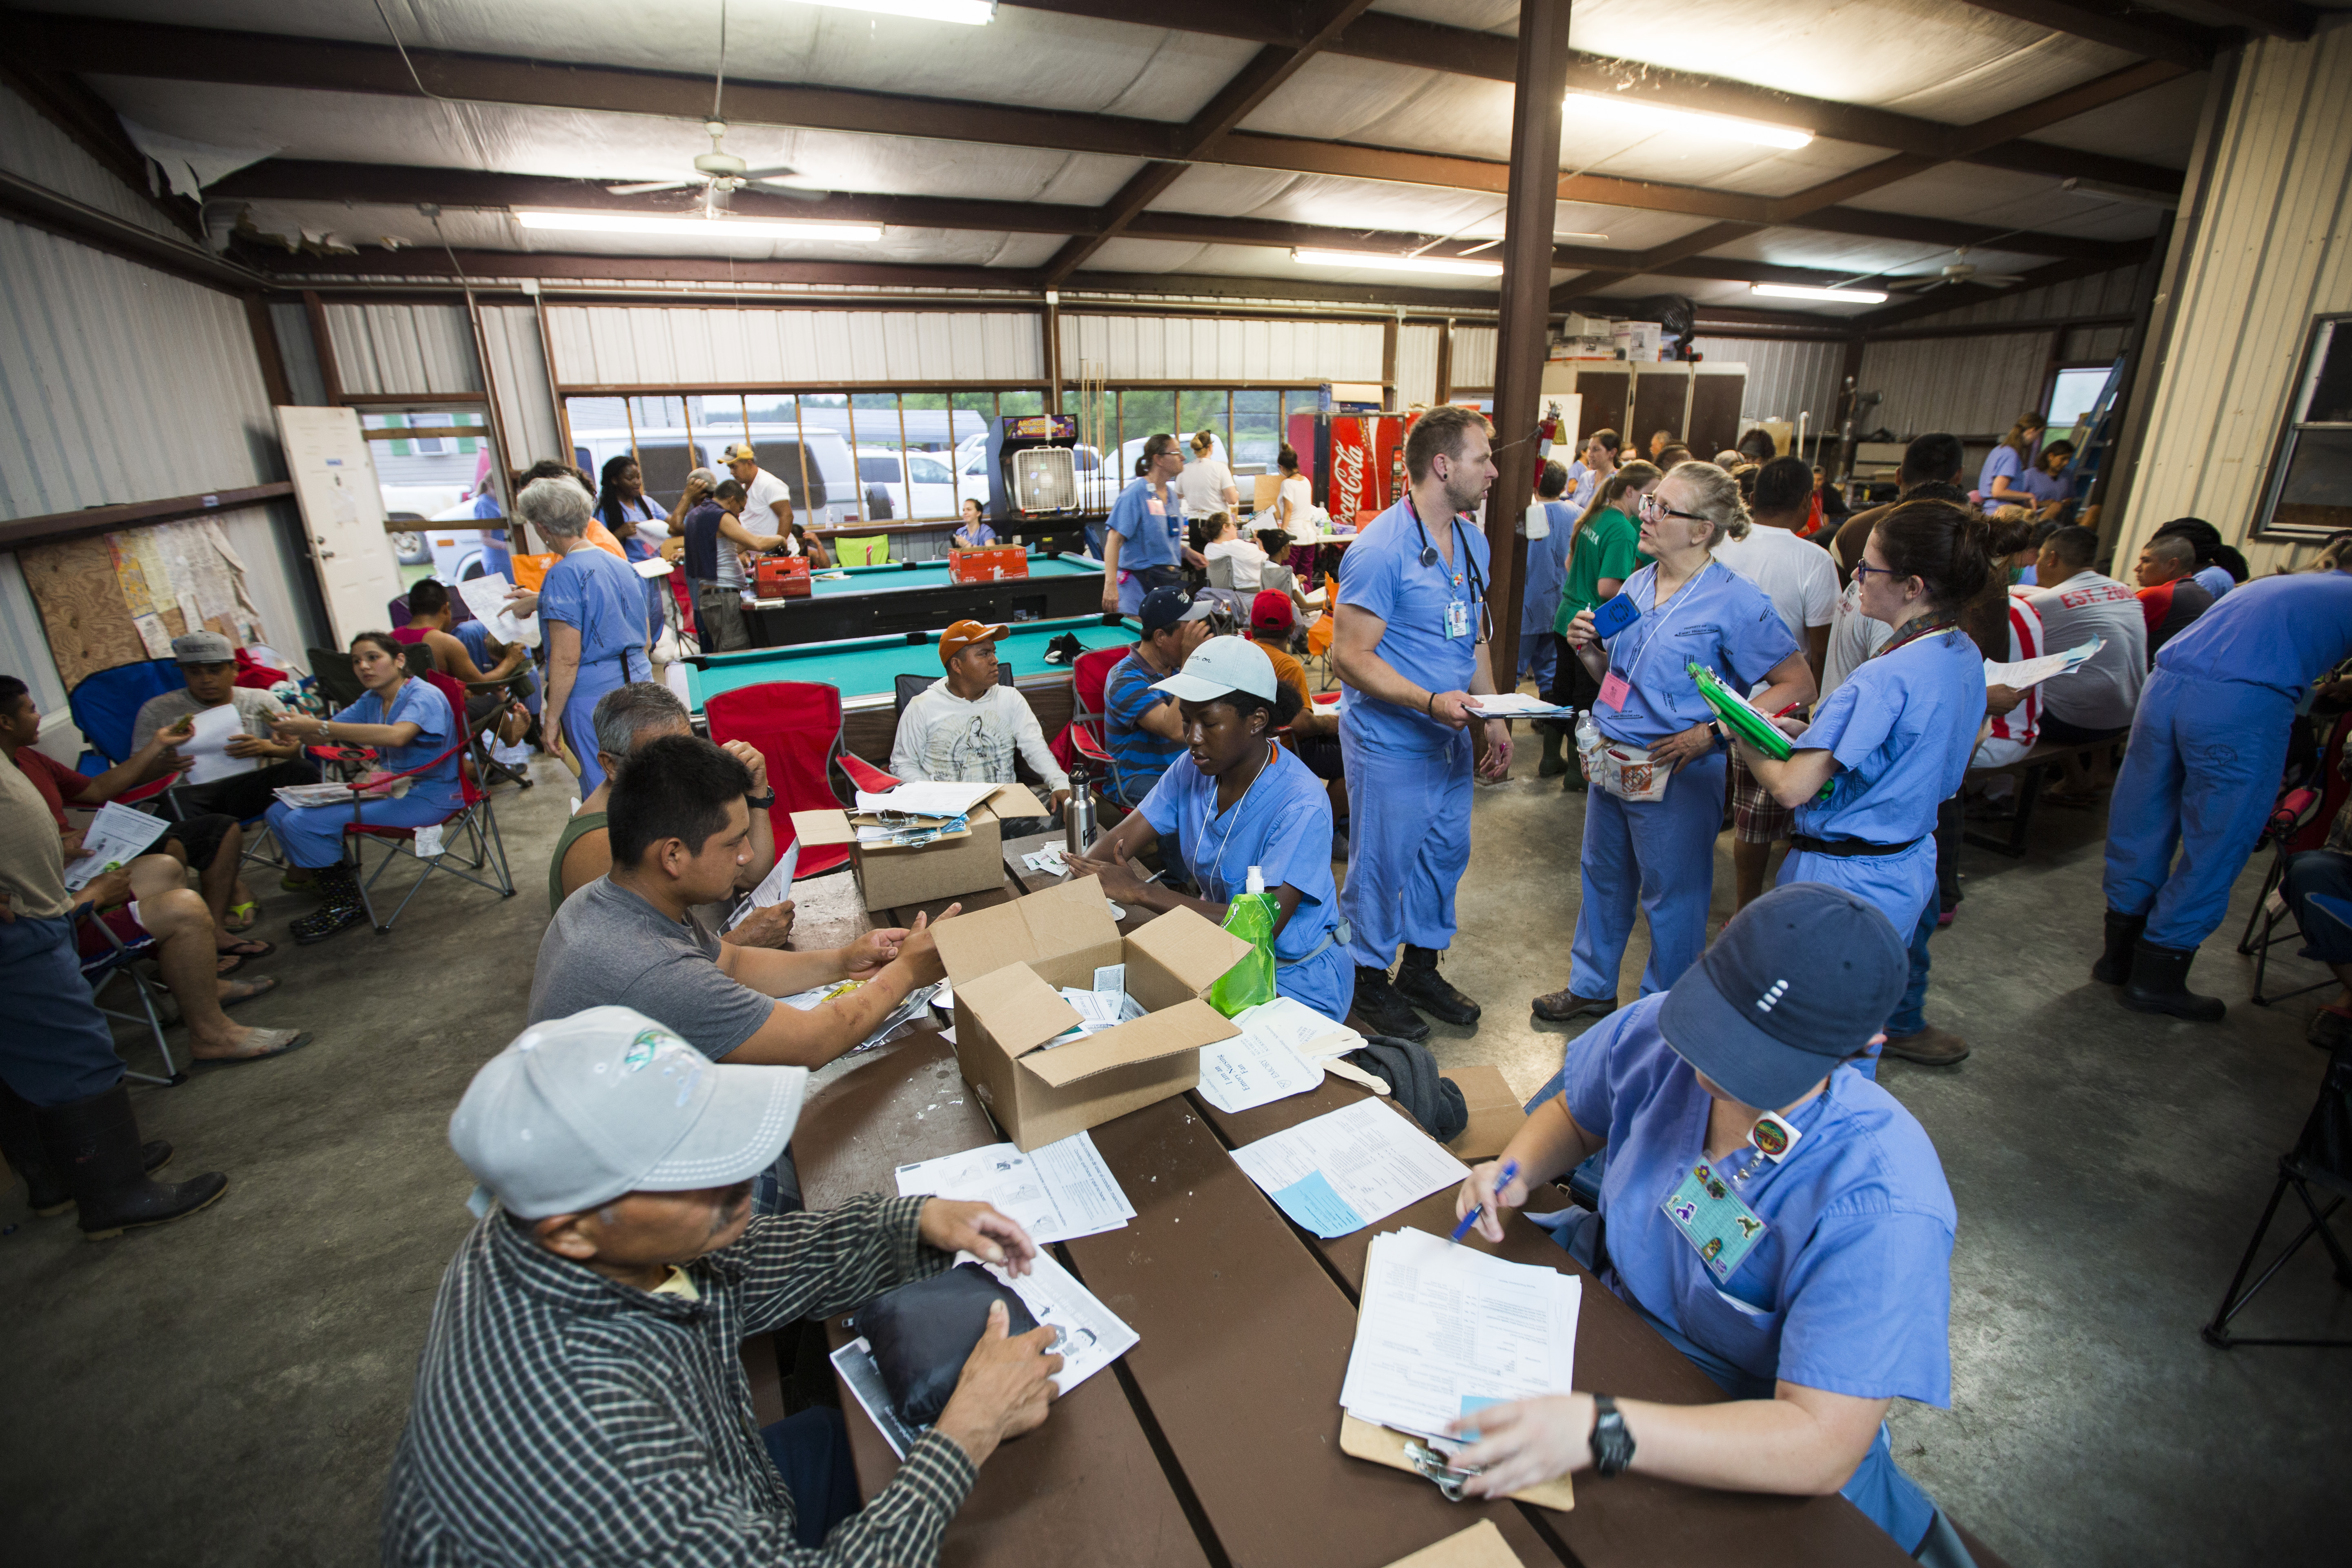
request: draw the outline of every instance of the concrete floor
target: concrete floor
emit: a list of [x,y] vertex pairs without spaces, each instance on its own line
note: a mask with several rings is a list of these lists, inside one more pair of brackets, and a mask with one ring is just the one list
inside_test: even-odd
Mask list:
[[[567,805],[569,776],[542,760],[538,789],[498,797],[520,893],[509,901],[452,883],[424,893],[392,936],[357,931],[262,963],[282,987],[245,1010],[251,1021],[317,1028],[317,1044],[278,1063],[200,1070],[185,1087],[134,1092],[146,1131],[178,1144],[177,1173],[225,1169],[232,1186],[219,1205],[184,1223],[100,1246],[79,1242],[69,1219],[30,1220],[19,1188],[1,1198],[0,1318],[11,1352],[0,1471],[14,1563],[354,1563],[373,1561],[380,1493],[442,1268],[467,1226],[467,1176],[446,1145],[446,1120],[474,1068],[519,1029],[544,915],[544,860]],[[1953,1070],[1890,1065],[1886,1080],[1935,1136],[1962,1215],[1954,1268],[1954,1409],[1896,1408],[1897,1455],[1953,1512],[2014,1564],[2340,1562],[2329,1508],[2352,1441],[2352,1356],[2311,1350],[2211,1351],[2198,1340],[2315,1092],[2323,1058],[2300,1038],[2315,995],[2201,1028],[2126,1014],[2084,974],[2098,941],[2099,816],[2048,810],[2022,861],[1967,850],[1968,902],[1937,942],[1930,1018],[1969,1037],[1976,1054]],[[1503,784],[1481,790],[1452,977],[1487,1007],[1477,1030],[1434,1029],[1441,1063],[1497,1065],[1523,1094],[1549,1076],[1571,1031],[1529,1022],[1528,1000],[1561,984],[1578,903],[1574,865],[1583,801],[1536,778],[1532,746]],[[2296,1261],[2240,1323],[2250,1333],[2352,1335],[2352,1304],[2315,1252]],[[2235,999],[2247,992],[2234,921],[2207,947],[2199,977]],[[307,900],[269,888],[259,933],[276,940]],[[1729,914],[1729,855],[1718,848],[1717,919]],[[1625,967],[1629,996],[1645,952],[1638,931]],[[2273,971],[2291,984],[2317,972],[2290,958]],[[2241,921],[2259,873],[2239,884]]]

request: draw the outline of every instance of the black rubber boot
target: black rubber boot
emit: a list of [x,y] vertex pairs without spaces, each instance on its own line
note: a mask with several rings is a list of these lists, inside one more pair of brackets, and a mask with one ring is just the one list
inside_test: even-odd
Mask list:
[[1425,1039],[1431,1028],[1394,988],[1386,971],[1360,966],[1357,967],[1351,1017],[1360,1020],[1365,1033],[1417,1041]]
[[2126,1007],[2143,1013],[2164,1014],[2200,1023],[2219,1022],[2225,1016],[2226,1004],[2220,998],[2189,992],[2185,983],[2196,952],[2158,946],[2142,938],[2136,944],[2131,973],[2120,997]]
[[[73,1195],[53,1170],[45,1147],[37,1109],[6,1087],[0,1084],[0,1154],[26,1183],[29,1207],[35,1215],[47,1218],[73,1208]],[[160,1140],[146,1142],[141,1149],[144,1170],[151,1173],[168,1162],[173,1150],[168,1142]]]
[[320,907],[313,913],[292,920],[289,928],[298,944],[309,944],[327,939],[356,924],[364,923],[368,918],[352,867],[340,861],[315,871],[313,886],[321,898]]
[[1482,1016],[1480,1006],[1444,979],[1438,971],[1438,950],[1407,946],[1395,979],[1395,992],[1416,1008],[1450,1024],[1464,1026],[1475,1025]]
[[2091,976],[2095,983],[2115,985],[2124,984],[2131,979],[2134,950],[2147,924],[2147,916],[2126,915],[2109,909],[2105,915],[2105,952],[2091,968]]
[[1563,754],[1565,738],[1558,730],[1543,729],[1541,734],[1542,751],[1538,769],[1538,777],[1553,777],[1565,773],[1571,764]]
[[37,1112],[51,1169],[62,1178],[79,1210],[79,1226],[88,1240],[110,1239],[128,1229],[163,1224],[190,1215],[215,1201],[226,1190],[226,1177],[211,1172],[184,1183],[160,1183],[150,1179],[143,1169],[143,1152],[126,1086],[120,1082],[101,1094]]

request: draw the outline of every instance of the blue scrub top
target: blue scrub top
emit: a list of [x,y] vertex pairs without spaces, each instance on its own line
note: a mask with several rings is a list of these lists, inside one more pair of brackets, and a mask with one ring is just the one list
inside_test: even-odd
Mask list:
[[[1230,812],[1217,814],[1214,779],[1183,755],[1171,762],[1139,808],[1162,841],[1177,844],[1184,866],[1206,900],[1225,902],[1245,890],[1248,868],[1261,868],[1268,891],[1286,884],[1300,892],[1300,903],[1273,943],[1278,967],[1293,964],[1319,947],[1339,919],[1332,860],[1333,819],[1326,787],[1291,752],[1276,747],[1273,760]],[[1302,994],[1300,999],[1328,1016],[1333,998]],[[1277,967],[1277,988],[1290,994]]]
[[2194,580],[2206,588],[2214,599],[2218,600],[2238,584],[2226,568],[2217,563],[2208,565],[2195,574]]
[[2027,467],[2025,461],[2014,449],[2004,443],[1996,445],[1981,468],[1977,490],[1983,498],[1982,506],[1987,514],[2016,502],[1993,498],[1992,492],[1994,482],[1999,477],[2007,476],[2016,489],[2028,489],[2024,482]]
[[1933,833],[1939,805],[1960,787],[1986,708],[1982,655],[1972,639],[1955,627],[1868,658],[1819,706],[1808,729],[1791,743],[1799,750],[1830,750],[1838,763],[1826,803],[1809,803],[1796,810],[1797,831],[1809,837],[1896,845]]
[[[1165,502],[1154,492],[1150,479],[1139,477],[1119,494],[1108,515],[1108,528],[1123,538],[1119,564],[1121,571],[1131,572],[1154,567],[1172,567],[1180,563],[1181,509],[1171,484]],[[1155,515],[1153,507],[1164,509]]]
[[1545,539],[1529,541],[1527,554],[1527,584],[1523,601],[1522,640],[1551,634],[1562,594],[1570,550],[1580,512],[1564,501],[1543,502],[1550,530]]
[[583,675],[599,663],[626,657],[631,671],[645,670],[646,603],[641,588],[644,582],[622,561],[600,547],[585,546],[565,554],[548,570],[541,590],[539,612],[545,622],[572,625],[580,635],[580,664]]
[[[446,698],[428,681],[413,676],[404,680],[388,711],[376,692],[364,690],[360,699],[333,716],[337,721],[362,724],[417,723],[420,731],[415,740],[404,746],[377,748],[379,767],[387,772],[404,772],[425,763],[450,750],[457,741],[457,719]],[[454,802],[458,796],[460,757],[451,753],[437,766],[416,775],[411,793],[424,791],[436,800]]]
[[2042,503],[2063,499],[2066,495],[2067,482],[2063,477],[2048,474],[2038,467],[2027,471],[2016,480],[2017,485]]
[[1645,564],[1627,579],[1620,595],[1631,595],[1642,617],[1607,642],[1612,668],[1630,681],[1633,689],[1617,713],[1596,705],[1591,711],[1599,731],[1611,738],[1643,746],[1715,718],[1685,668],[1693,661],[1710,669],[1735,689],[1746,693],[1799,647],[1764,589],[1713,560],[1670,598],[1662,613],[1654,606],[1656,564]]
[[[1342,556],[1339,579],[1340,602],[1381,616],[1386,626],[1375,652],[1399,674],[1431,692],[1467,689],[1474,675],[1491,556],[1484,533],[1466,518],[1449,519],[1454,539],[1451,570],[1442,555],[1434,565],[1422,565],[1424,537],[1408,496],[1371,521]],[[1401,749],[1433,752],[1445,749],[1461,734],[1416,710],[1385,702],[1343,685],[1340,707],[1372,742]],[[1465,605],[1468,631],[1458,638],[1444,636],[1448,604]]]
[[2269,687],[2299,700],[2317,678],[2352,653],[2352,573],[2335,571],[2273,575],[2241,584],[2227,597],[2217,601],[2162,647],[2154,661],[2156,668],[2207,679],[2238,681]]
[[[1836,1068],[1822,1093],[1787,1117],[1802,1136],[1778,1167],[1751,1148],[1733,1153],[1716,1169],[1769,1227],[1721,1288],[1661,1205],[1693,1167],[1703,1161],[1710,1100],[1657,1026],[1663,993],[1623,1006],[1569,1046],[1561,1092],[1578,1124],[1608,1142],[1601,1193],[1612,1289],[1766,1386],[1776,1379],[1859,1398],[1906,1398],[1942,1407],[1950,1405],[1949,1267],[1957,1212],[1932,1142],[1916,1119],[1885,1089],[1846,1064]],[[1762,1168],[1744,1182],[1728,1183],[1754,1163]]]

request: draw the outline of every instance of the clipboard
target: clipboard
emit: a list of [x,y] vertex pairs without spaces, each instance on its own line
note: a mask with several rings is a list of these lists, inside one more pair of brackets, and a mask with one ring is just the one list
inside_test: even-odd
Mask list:
[[1773,761],[1788,760],[1794,749],[1788,736],[1738,693],[1727,688],[1713,672],[1694,661],[1685,666],[1701,697],[1720,720],[1742,741]]
[[[1408,1436],[1360,1419],[1342,1410],[1340,1450],[1349,1456],[1419,1476],[1419,1472],[1405,1454]],[[1559,1510],[1570,1510],[1575,1506],[1571,1479],[1566,1476],[1508,1494],[1510,1500]]]
[[1523,1563],[1491,1520],[1482,1520],[1476,1524],[1389,1564],[1387,1568],[1524,1568]]

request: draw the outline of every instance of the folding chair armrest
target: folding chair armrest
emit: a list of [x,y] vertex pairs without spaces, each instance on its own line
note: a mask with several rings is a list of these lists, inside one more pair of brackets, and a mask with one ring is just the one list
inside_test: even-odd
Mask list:
[[845,750],[835,759],[837,764],[856,789],[868,793],[882,793],[895,787],[903,781]]

